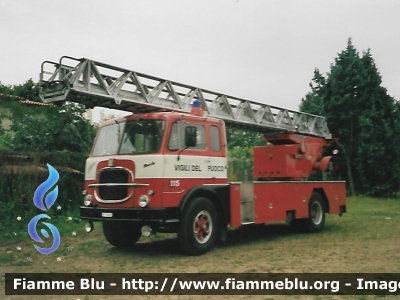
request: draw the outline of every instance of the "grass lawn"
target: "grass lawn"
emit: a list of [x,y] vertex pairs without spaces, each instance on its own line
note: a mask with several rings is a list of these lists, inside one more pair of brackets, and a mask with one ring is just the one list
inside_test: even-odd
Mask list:
[[[108,244],[102,236],[101,224],[96,223],[94,232],[86,234],[83,224],[77,220],[65,218],[47,221],[59,229],[61,236],[61,244],[58,250],[49,255],[43,255],[36,251],[26,230],[15,232],[12,227],[0,237],[0,267],[2,275],[0,282],[1,291],[0,298],[4,297],[4,273],[30,272],[63,273],[85,272],[122,273],[174,272],[179,273],[235,272],[280,273],[397,273],[400,269],[400,215],[400,199],[377,199],[362,197],[349,197],[348,202],[348,212],[341,217],[327,215],[324,231],[317,234],[309,234],[294,232],[286,223],[280,223],[230,230],[226,242],[218,245],[209,253],[196,257],[185,256],[180,253],[175,235],[166,235],[158,234],[149,238],[142,238],[132,250],[120,250]],[[129,299],[129,296],[28,296],[32,299]],[[295,296],[296,299],[368,299],[383,298],[378,296]],[[285,296],[243,296],[234,298],[247,299],[285,299]],[[147,296],[147,298],[175,299],[179,296]],[[179,299],[200,299],[205,296],[183,296]],[[26,296],[10,296],[6,299],[25,299]],[[228,296],[219,296],[215,299],[228,299]],[[29,219],[15,222],[28,222]],[[146,296],[139,297],[135,299],[146,298]],[[71,245],[72,251],[67,250]],[[22,250],[17,250],[18,245]]]

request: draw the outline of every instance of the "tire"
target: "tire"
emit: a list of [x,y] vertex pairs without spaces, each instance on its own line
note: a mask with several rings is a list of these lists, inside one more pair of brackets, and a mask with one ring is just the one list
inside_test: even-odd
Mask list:
[[325,204],[321,194],[317,193],[314,192],[311,197],[309,203],[309,216],[305,221],[306,229],[310,232],[315,233],[320,232],[323,228],[325,221],[325,212],[326,214]]
[[194,199],[188,205],[183,212],[178,231],[178,238],[181,249],[187,254],[192,255],[200,255],[209,251],[215,244],[218,233],[218,223],[217,212],[215,207],[210,200],[200,197]]
[[131,222],[117,221],[103,221],[103,233],[107,241],[112,245],[116,247],[129,248],[133,246],[139,239],[141,235],[141,231],[138,229],[133,227],[133,225]]
[[323,228],[325,221],[325,215],[326,211],[324,202],[322,196],[318,193],[314,192],[311,196],[309,203],[309,217],[300,219],[293,219],[290,224],[292,228],[301,232],[308,232],[315,233],[320,232]]

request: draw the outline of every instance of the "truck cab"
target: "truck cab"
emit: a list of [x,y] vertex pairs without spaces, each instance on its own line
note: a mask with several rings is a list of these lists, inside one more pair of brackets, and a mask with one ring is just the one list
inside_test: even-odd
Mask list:
[[[180,213],[189,194],[202,187],[207,186],[215,192],[216,186],[227,186],[227,154],[224,122],[213,118],[197,116],[191,114],[157,112],[153,113],[136,114],[106,121],[99,129],[90,156],[87,160],[85,174],[84,206],[81,207],[81,218],[92,221],[102,221],[105,227],[123,223],[134,231],[139,232],[144,225],[149,226],[153,231],[176,232]],[[118,230],[110,229],[115,236]]]

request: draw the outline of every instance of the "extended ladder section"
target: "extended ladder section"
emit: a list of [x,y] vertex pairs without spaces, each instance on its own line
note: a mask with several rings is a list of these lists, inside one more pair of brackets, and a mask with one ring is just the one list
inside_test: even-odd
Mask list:
[[190,112],[191,106],[194,100],[200,100],[206,116],[222,119],[229,125],[245,128],[250,128],[264,133],[297,132],[304,135],[322,137],[330,140],[331,136],[324,117],[299,112],[234,97],[167,80],[112,66],[84,58],[80,59],[65,56],[57,63],[47,61],[43,62],[40,76],[41,98],[44,103],[64,101],[70,101],[83,104],[90,109],[97,106],[128,111],[134,113],[156,111],[167,111]]

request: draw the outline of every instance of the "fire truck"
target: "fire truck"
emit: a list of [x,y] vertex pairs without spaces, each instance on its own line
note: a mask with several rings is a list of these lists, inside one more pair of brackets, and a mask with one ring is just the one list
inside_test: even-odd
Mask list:
[[[62,104],[64,100],[84,104],[88,109],[96,106],[127,111],[133,114],[106,121],[99,129],[89,157],[86,162],[83,204],[80,208],[80,218],[87,221],[87,232],[93,231],[93,222],[101,221],[106,241],[117,247],[131,247],[143,236],[156,232],[177,233],[179,243],[182,250],[189,255],[198,255],[208,252],[217,241],[226,239],[228,229],[249,225],[285,221],[295,227],[312,232],[320,232],[324,226],[326,213],[341,215],[346,212],[346,198],[345,181],[308,181],[309,176],[319,170],[323,171],[329,168],[332,156],[323,156],[323,151],[333,140],[324,118],[231,96],[113,66],[84,58],[78,59],[64,55],[58,62],[43,61],[40,75],[41,99],[46,103]],[[263,133],[266,145],[253,148],[253,182],[228,182],[228,162],[225,126]]]

